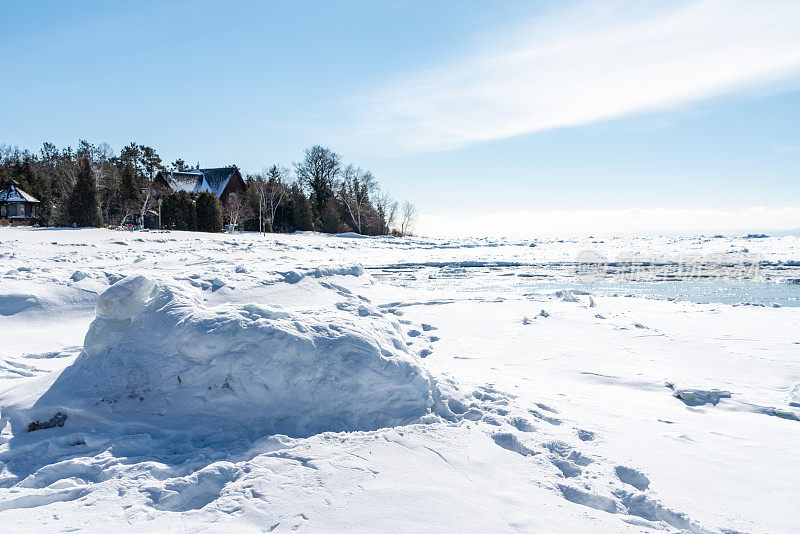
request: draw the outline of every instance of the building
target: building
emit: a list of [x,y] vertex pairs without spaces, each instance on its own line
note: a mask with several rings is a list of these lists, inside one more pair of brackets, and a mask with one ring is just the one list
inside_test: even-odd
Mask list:
[[0,221],[5,222],[10,222],[16,224],[35,224],[37,215],[36,214],[37,205],[41,202],[18,187],[19,183],[14,180],[9,180],[0,192]]
[[193,169],[177,171],[161,171],[154,177],[154,185],[159,195],[163,195],[165,191],[177,192],[182,191],[192,194],[198,194],[204,192],[212,192],[224,204],[228,201],[230,195],[237,195],[240,199],[244,196],[246,185],[237,167],[224,167],[222,168],[200,169]]

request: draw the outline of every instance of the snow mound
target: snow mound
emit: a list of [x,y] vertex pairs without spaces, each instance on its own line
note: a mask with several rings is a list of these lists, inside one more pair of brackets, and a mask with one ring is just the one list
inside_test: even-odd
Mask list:
[[433,403],[431,379],[408,350],[398,324],[379,313],[364,315],[337,309],[290,311],[275,306],[254,304],[207,307],[176,286],[159,283],[142,276],[125,278],[108,288],[98,299],[95,318],[86,335],[84,350],[30,410],[20,416],[16,424],[47,419],[58,411],[66,414],[65,430],[87,430],[108,423],[146,432],[190,432],[193,437],[226,440],[277,433],[301,437],[325,431],[367,430],[415,422],[430,412]]
[[354,276],[356,277],[364,275],[364,269],[362,265],[356,264],[357,265],[327,267],[308,269],[294,270],[283,273],[284,281],[291,284],[296,284],[306,277],[321,278],[340,275],[343,276]]

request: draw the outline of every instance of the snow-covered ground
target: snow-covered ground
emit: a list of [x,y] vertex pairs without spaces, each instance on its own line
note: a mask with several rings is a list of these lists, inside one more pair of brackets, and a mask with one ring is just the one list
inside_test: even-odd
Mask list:
[[[591,238],[568,240],[432,240],[317,235],[241,235],[2,228],[0,240],[0,532],[38,531],[387,532],[796,532],[800,514],[800,239],[790,236],[762,238],[714,237]],[[610,262],[589,272],[574,263],[591,256]]]

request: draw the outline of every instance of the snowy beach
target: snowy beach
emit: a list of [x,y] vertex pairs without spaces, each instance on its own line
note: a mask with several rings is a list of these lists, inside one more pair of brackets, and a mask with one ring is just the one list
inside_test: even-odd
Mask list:
[[[800,424],[800,284],[800,237],[598,237],[568,240],[446,239],[334,236],[311,233],[280,235],[2,228],[0,240],[0,532],[183,530],[197,532],[588,532],[794,532],[800,519],[797,501]],[[604,260],[585,269],[586,250]]]

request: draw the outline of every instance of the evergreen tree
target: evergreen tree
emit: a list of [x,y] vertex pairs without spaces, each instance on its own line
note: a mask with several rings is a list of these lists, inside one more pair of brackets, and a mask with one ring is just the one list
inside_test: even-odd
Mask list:
[[116,166],[106,161],[100,163],[101,172],[104,176],[102,182],[98,182],[98,195],[104,221],[111,221],[118,215],[119,211],[118,203],[119,191],[119,174]]
[[67,202],[66,216],[69,224],[80,227],[102,227],[102,219],[95,180],[91,165],[87,158],[82,158],[79,163],[76,182]]
[[65,173],[59,169],[62,162],[59,151],[52,143],[44,142],[38,158],[37,170],[42,180],[41,203],[37,208],[37,212],[40,224],[47,225],[55,224],[58,216],[58,209],[62,199],[62,178]]
[[34,190],[37,189],[37,175],[33,168],[31,157],[26,157],[12,166],[11,173],[22,189],[33,194]]
[[244,198],[245,207],[243,221],[241,224],[242,229],[249,231],[260,231],[259,224],[259,211],[261,208],[262,224],[264,218],[259,195],[258,185],[253,177],[247,177],[246,186],[247,186]]
[[196,226],[198,231],[211,232],[221,232],[223,229],[223,221],[221,205],[218,199],[213,193],[207,192],[203,192],[198,195],[195,205],[196,219]]
[[340,233],[349,230],[340,219],[338,204],[334,197],[330,197],[326,203],[322,216],[322,231],[326,233]]
[[141,189],[138,182],[135,169],[133,165],[130,161],[126,161],[122,166],[120,174],[120,178],[118,192],[118,201],[122,204],[133,201],[139,204],[141,195]]
[[308,199],[301,189],[298,184],[293,184],[290,189],[292,209],[292,221],[293,231],[308,231],[313,229],[313,218],[311,206]]
[[146,146],[140,146],[141,154],[141,161],[143,169],[149,181],[152,181],[156,173],[160,170],[164,169],[161,158],[153,148]]
[[36,207],[37,223],[41,226],[49,226],[53,224],[53,199],[51,185],[48,177],[42,176],[40,180],[40,189],[34,193],[32,193],[40,202]]
[[187,192],[181,191],[175,194],[171,194],[164,198],[161,209],[162,221],[162,226],[165,228],[179,230],[196,230],[196,222],[195,203]]

